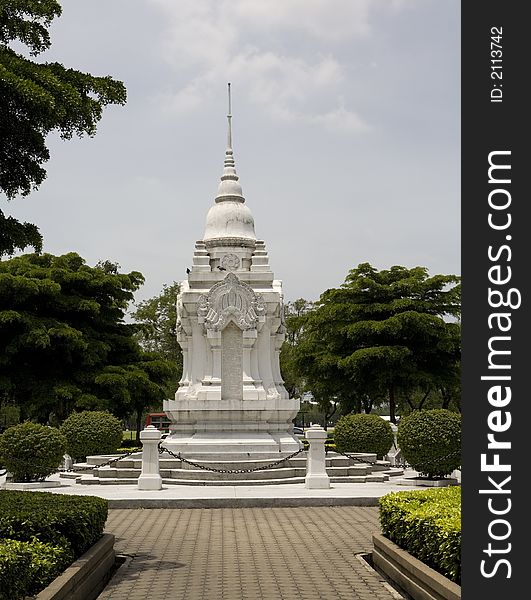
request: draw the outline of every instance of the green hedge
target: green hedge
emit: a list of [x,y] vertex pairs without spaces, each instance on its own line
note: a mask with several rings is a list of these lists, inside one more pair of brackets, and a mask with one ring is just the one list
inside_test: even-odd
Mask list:
[[60,430],[67,440],[67,452],[76,461],[85,460],[87,456],[92,455],[111,454],[115,453],[117,448],[121,446],[123,441],[122,423],[110,413],[103,411],[83,411],[72,413],[62,424]]
[[31,565],[32,555],[28,547],[28,543],[9,540],[0,540],[0,600],[17,600],[24,597],[31,583]]
[[0,540],[0,600],[18,600],[37,593],[43,589],[67,568],[73,562],[73,554],[70,548],[43,543],[35,539],[29,542],[20,541],[8,539]]
[[461,571],[461,489],[459,485],[450,487],[416,491],[394,492],[381,497],[379,501],[380,513],[380,522],[383,534],[399,546],[429,566],[456,583],[460,583]]
[[375,414],[354,414],[352,413],[341,417],[337,422],[334,429],[334,439],[338,451],[346,453],[376,453],[378,459],[382,459],[389,451],[394,441],[394,435],[390,423]]
[[12,473],[14,482],[41,481],[54,472],[61,464],[66,447],[66,438],[55,428],[29,422],[25,422],[8,428],[0,437],[0,462]]
[[108,502],[104,499],[91,496],[72,496],[47,492],[34,492],[7,490],[0,490],[0,538],[6,538],[29,542],[36,537],[39,541],[62,547],[70,547],[76,559],[92,546],[102,536],[108,513]]
[[461,418],[460,414],[444,409],[430,409],[428,410],[417,410],[402,418],[398,426],[397,443],[406,461],[418,472],[432,478],[439,478],[447,476],[461,465]]

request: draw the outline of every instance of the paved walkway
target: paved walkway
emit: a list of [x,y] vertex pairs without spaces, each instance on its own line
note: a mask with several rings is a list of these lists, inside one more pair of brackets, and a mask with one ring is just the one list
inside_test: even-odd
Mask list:
[[119,569],[97,600],[385,600],[392,600],[401,597],[358,555],[372,551],[371,533],[379,530],[377,507],[338,506],[334,507],[184,509],[110,509],[106,530],[116,535],[116,552],[130,557]]

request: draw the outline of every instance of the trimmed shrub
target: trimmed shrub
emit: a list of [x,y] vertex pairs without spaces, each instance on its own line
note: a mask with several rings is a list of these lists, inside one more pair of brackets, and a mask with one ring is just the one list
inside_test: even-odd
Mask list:
[[379,416],[374,414],[350,414],[342,417],[337,421],[334,430],[334,440],[336,448],[339,452],[356,453],[376,453],[378,458],[381,459],[387,454],[393,443],[394,439],[394,435],[390,424]]
[[416,411],[407,416],[400,419],[397,435],[397,442],[406,461],[418,472],[431,478],[445,477],[461,465],[461,418],[459,414],[445,409],[432,409]]
[[72,549],[43,543],[35,539],[30,542],[24,542],[10,539],[0,540],[0,600],[18,600],[38,593],[42,590],[67,568],[73,561]]
[[92,546],[102,536],[108,513],[108,501],[102,498],[90,496],[71,496],[46,492],[34,492],[7,490],[0,490],[0,538],[8,538],[23,541],[30,541],[35,538],[42,542],[65,548],[71,548],[76,559]]
[[0,600],[16,600],[24,598],[31,582],[31,565],[32,555],[29,548],[29,544],[10,540],[0,540]]
[[418,491],[396,492],[385,495],[379,499],[380,515],[380,522],[383,534],[403,549],[454,582],[459,583],[461,574],[461,489],[458,485],[449,487]]
[[102,411],[84,411],[73,413],[65,420],[60,429],[67,441],[67,452],[74,460],[79,461],[85,460],[88,455],[109,454],[115,453],[117,448],[122,445],[122,426],[120,421],[108,412]]
[[74,555],[70,547],[60,546],[55,546],[35,540],[28,542],[21,542],[29,545],[32,556],[31,566],[32,576],[32,580],[28,590],[30,594],[36,594],[42,590],[48,585],[68,567],[74,560]]
[[0,437],[0,462],[12,473],[14,482],[42,481],[59,467],[66,449],[66,439],[58,429],[28,422],[9,427]]

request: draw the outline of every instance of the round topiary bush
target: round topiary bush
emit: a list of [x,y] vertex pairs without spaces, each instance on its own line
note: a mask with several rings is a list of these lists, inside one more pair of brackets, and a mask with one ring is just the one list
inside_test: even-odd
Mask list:
[[459,414],[445,409],[432,409],[416,411],[401,419],[398,427],[397,442],[406,461],[418,472],[431,478],[445,477],[461,465],[461,418]]
[[66,448],[66,439],[58,429],[29,422],[9,427],[0,437],[0,463],[12,473],[14,482],[22,482],[41,481],[54,472],[61,465]]
[[336,424],[334,430],[334,439],[336,448],[339,452],[368,453],[376,453],[379,459],[386,455],[393,444],[394,436],[390,423],[386,421],[377,415],[371,414],[349,414],[340,418]]
[[63,423],[60,429],[67,441],[67,452],[76,461],[85,460],[88,455],[108,454],[113,453],[122,444],[122,426],[120,421],[108,412],[102,411],[73,412]]

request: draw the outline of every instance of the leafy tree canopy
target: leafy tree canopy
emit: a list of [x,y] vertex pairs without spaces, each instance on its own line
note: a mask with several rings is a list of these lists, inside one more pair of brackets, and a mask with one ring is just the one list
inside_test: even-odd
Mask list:
[[140,272],[119,273],[117,265],[106,261],[90,268],[78,254],[70,253],[62,256],[28,254],[0,262],[0,400],[20,407],[24,416],[47,422],[53,412],[59,422],[74,409],[109,409],[119,417],[129,414],[143,402],[145,406],[164,397],[163,383],[168,375],[169,366],[157,356],[144,352],[134,337],[135,326],[124,322],[125,313],[134,293],[144,281]]
[[285,386],[291,398],[292,397],[300,397],[306,389],[306,383],[297,366],[296,361],[296,348],[302,334],[307,313],[312,309],[312,303],[302,298],[300,298],[292,302],[288,302],[284,308],[286,332],[286,337],[281,349],[280,360],[280,367]]
[[170,285],[164,285],[162,291],[159,295],[138,303],[132,314],[133,319],[138,323],[137,339],[145,350],[159,352],[167,358],[175,359],[176,354],[180,354],[181,350],[176,338],[176,321],[177,317],[176,306],[177,296],[180,287],[177,281]]
[[136,308],[131,315],[138,326],[135,335],[136,339],[144,350],[169,362],[172,368],[170,375],[165,385],[167,398],[173,397],[177,389],[182,373],[182,351],[177,341],[176,330],[176,323],[177,317],[176,304],[180,286],[176,281],[169,285],[164,285],[160,294],[137,304]]
[[[9,46],[15,42],[26,46],[30,56],[36,56],[50,47],[51,42],[48,29],[54,18],[61,15],[61,6],[57,0],[1,0],[0,8],[0,189],[10,200],[18,194],[27,195],[44,181],[46,172],[42,165],[50,158],[45,136],[56,130],[64,140],[74,136],[94,135],[104,107],[110,104],[126,104],[126,91],[124,85],[108,76],[98,77],[66,67],[57,62],[35,62]],[[0,256],[31,246],[39,252],[43,240],[36,226],[26,223],[22,224],[0,212]]]
[[379,271],[366,262],[350,271],[342,287],[324,292],[315,308],[307,314],[302,336],[297,346],[296,363],[316,398],[335,399],[351,409],[359,409],[362,405],[368,413],[375,398],[388,397],[393,420],[397,393],[410,394],[415,390],[455,384],[460,356],[460,328],[456,320],[460,314],[460,290],[459,277],[452,275],[438,275],[430,277],[424,267],[407,268],[395,265],[388,270]]
[[94,136],[104,106],[110,104],[125,104],[126,94],[124,85],[108,76],[97,77],[68,68],[59,63],[40,63],[27,59],[7,45],[16,40],[26,45],[34,57],[51,46],[48,29],[53,19],[61,14],[61,5],[55,0],[4,0],[0,6],[0,112],[2,116],[0,123],[0,188],[10,199],[18,193],[26,195],[44,180],[46,173],[42,166],[50,157],[45,142],[46,135],[52,131],[58,131],[63,139],[71,138],[73,134]]
[[13,255],[16,250],[24,250],[28,247],[33,247],[36,252],[42,251],[42,237],[37,227],[30,223],[26,222],[22,223],[10,216],[5,217],[4,212],[0,210],[0,258],[4,255]]

